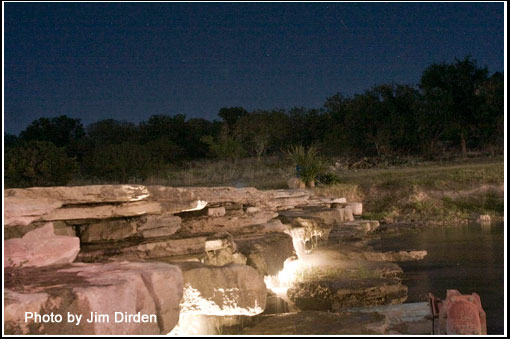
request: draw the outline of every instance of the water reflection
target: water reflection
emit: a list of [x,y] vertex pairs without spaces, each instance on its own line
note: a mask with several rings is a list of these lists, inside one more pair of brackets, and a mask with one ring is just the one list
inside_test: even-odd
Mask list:
[[481,297],[482,305],[487,315],[488,334],[503,334],[504,311],[504,230],[503,223],[489,225],[485,224],[473,224],[443,228],[430,229],[422,232],[395,236],[386,236],[370,244],[376,249],[384,251],[393,250],[400,250],[424,249],[428,251],[428,255],[421,261],[399,263],[405,273],[404,283],[409,287],[409,297],[407,302],[425,301],[427,293],[430,292],[443,299],[447,289],[457,289],[464,294],[478,293]]

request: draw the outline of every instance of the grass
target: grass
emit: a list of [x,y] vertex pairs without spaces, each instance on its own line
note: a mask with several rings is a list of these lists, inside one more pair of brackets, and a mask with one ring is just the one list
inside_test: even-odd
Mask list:
[[226,186],[243,187],[252,186],[261,189],[278,189],[287,187],[287,180],[293,176],[294,167],[288,160],[278,157],[263,157],[260,162],[255,158],[246,158],[233,161],[229,160],[208,160],[189,162],[185,164],[183,168],[173,169],[167,170],[166,173],[161,173],[156,177],[147,178],[143,183],[149,185],[154,184],[174,186]]
[[502,219],[504,211],[504,165],[502,160],[497,159],[491,161],[441,164],[433,163],[412,167],[385,169],[373,169],[335,173],[341,178],[342,184],[316,189],[317,194],[326,196],[331,194],[344,195],[347,199],[352,201],[349,197],[356,198],[364,203],[364,217],[389,222],[415,222],[450,223],[475,218],[482,214],[487,214],[497,220]]

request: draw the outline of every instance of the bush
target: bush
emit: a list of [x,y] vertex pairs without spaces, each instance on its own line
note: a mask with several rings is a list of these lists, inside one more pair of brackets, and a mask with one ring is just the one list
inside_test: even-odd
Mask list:
[[314,183],[317,177],[325,171],[325,164],[316,147],[311,146],[307,149],[301,145],[296,146],[291,146],[285,153],[287,154],[288,158],[292,160],[296,166],[297,176],[301,178],[305,184],[309,185],[313,182]]
[[73,158],[69,158],[66,153],[64,148],[55,146],[52,142],[42,141],[31,141],[20,144],[8,149],[5,154],[5,161],[4,165],[5,175],[5,187],[12,187],[52,186],[67,184],[77,172],[79,167],[77,163]]
[[129,142],[125,142],[120,144],[112,144],[98,147],[84,159],[84,166],[88,175],[92,177],[115,182],[130,183],[142,180],[162,166],[160,159],[152,159],[150,150],[147,147]]
[[223,132],[216,141],[212,136],[208,135],[201,138],[201,141],[209,146],[209,150],[212,155],[220,159],[225,159],[236,160],[246,154],[240,142],[233,137]]

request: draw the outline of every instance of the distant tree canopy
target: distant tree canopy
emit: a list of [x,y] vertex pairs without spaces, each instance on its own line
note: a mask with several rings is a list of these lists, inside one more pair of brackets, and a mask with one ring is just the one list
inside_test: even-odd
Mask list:
[[54,144],[59,147],[63,147],[68,145],[85,136],[84,128],[79,119],[72,119],[64,115],[54,118],[41,118],[32,122],[25,130],[21,132],[19,138],[23,141],[30,141],[35,140],[52,142]]
[[73,159],[68,157],[64,149],[56,146],[52,142],[32,140],[27,142],[21,142],[8,148],[5,153],[4,171],[5,187],[51,186],[65,185],[77,172],[79,168],[78,163]]
[[432,158],[447,151],[464,156],[469,150],[486,151],[497,154],[503,152],[504,128],[504,75],[498,72],[490,75],[487,68],[478,66],[474,59],[468,57],[449,63],[435,63],[425,69],[417,86],[402,84],[380,84],[351,97],[338,93],[326,99],[323,107],[315,108],[296,107],[286,110],[281,109],[248,111],[242,107],[222,107],[217,114],[221,120],[211,121],[197,118],[187,119],[185,115],[154,115],[139,124],[111,119],[101,120],[84,127],[79,120],[64,115],[54,118],[41,118],[34,121],[17,136],[5,134],[5,187],[61,185],[76,177],[101,181],[123,182],[143,180],[151,176],[164,176],[168,170],[184,161],[207,158],[236,159],[247,156],[262,157],[268,154],[278,154],[292,145],[315,146],[321,153],[334,156],[381,156],[414,155]]

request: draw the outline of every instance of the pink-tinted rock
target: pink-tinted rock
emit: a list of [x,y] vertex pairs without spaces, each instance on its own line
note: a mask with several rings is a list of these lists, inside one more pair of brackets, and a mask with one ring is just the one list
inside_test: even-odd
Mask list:
[[86,186],[68,186],[46,187],[35,187],[23,189],[6,189],[4,192],[4,197],[14,197],[22,199],[47,199],[60,201],[64,204],[108,203],[131,202],[142,200],[150,196],[146,187],[142,185],[88,185]]
[[20,267],[37,267],[60,264],[65,264],[73,262],[77,255],[80,249],[79,237],[59,236],[54,234],[52,223],[48,223],[43,226],[27,233],[21,238],[8,239],[4,241],[5,250],[4,255],[4,267],[9,267],[13,266]]
[[41,216],[54,210],[62,206],[62,202],[54,199],[39,197],[41,198],[29,198],[14,196],[4,196],[4,225],[7,227],[28,225],[32,222],[38,220]]
[[163,210],[162,206],[158,202],[140,201],[141,202],[125,203],[118,205],[85,206],[75,207],[67,207],[56,209],[42,216],[41,219],[49,221],[58,220],[96,219],[100,219],[124,217],[136,216],[148,214],[160,214]]
[[[69,335],[73,334],[86,335],[166,334],[170,332],[179,319],[179,305],[183,291],[183,283],[181,271],[175,266],[164,263],[148,262],[131,263],[126,261],[117,263],[97,264],[76,263],[65,267],[49,269],[24,269],[20,271],[6,272],[4,320],[7,334],[52,334]],[[60,322],[37,323],[32,319],[25,323],[25,312],[44,314],[61,314],[64,320]],[[122,314],[145,314],[151,316],[151,322],[128,321],[115,316],[116,311]],[[67,322],[67,313],[83,315],[79,325]],[[108,316],[108,321],[99,321],[85,322],[86,318],[90,318],[91,313]]]

